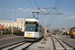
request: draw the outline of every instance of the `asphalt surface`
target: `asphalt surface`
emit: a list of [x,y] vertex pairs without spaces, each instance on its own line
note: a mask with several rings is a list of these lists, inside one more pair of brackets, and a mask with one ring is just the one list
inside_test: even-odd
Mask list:
[[[0,47],[6,46],[8,44],[9,46],[12,42],[12,44],[19,41],[24,40],[24,37],[22,36],[17,36],[13,35],[15,36],[9,35],[5,35],[2,37],[0,37]],[[62,35],[53,35],[53,36],[62,40],[70,45],[74,48],[75,48],[75,38],[71,39],[73,38],[70,38],[70,36]]]
[[9,35],[11,36],[6,36],[0,37],[0,47],[11,44],[12,43],[18,42],[19,41],[24,40],[24,37],[22,36],[15,36]]
[[75,38],[71,39],[73,38],[70,38],[69,34],[68,36],[66,35],[52,35],[55,36],[57,38],[61,39],[62,40],[73,47],[74,49],[75,47]]

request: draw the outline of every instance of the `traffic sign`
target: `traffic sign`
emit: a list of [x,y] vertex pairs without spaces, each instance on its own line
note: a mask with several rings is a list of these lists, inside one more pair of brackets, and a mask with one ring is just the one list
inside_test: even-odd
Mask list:
[[1,27],[1,31],[0,36],[2,36],[2,31],[3,25],[0,26]]
[[1,30],[3,27],[3,25],[1,25]]

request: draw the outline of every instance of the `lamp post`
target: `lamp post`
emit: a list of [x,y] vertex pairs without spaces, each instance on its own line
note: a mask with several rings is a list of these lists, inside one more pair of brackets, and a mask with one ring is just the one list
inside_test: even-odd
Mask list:
[[13,32],[14,24],[14,13],[16,12],[13,12],[13,21],[12,30],[12,34],[13,36]]

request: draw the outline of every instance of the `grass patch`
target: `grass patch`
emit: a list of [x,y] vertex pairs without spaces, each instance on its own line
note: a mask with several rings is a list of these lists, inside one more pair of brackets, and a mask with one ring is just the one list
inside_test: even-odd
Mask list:
[[[8,32],[3,32],[3,34],[12,34],[12,32],[10,31],[6,31]],[[24,34],[24,32],[13,32],[13,34]]]
[[7,32],[3,32],[3,34],[11,34],[13,32],[8,31]]

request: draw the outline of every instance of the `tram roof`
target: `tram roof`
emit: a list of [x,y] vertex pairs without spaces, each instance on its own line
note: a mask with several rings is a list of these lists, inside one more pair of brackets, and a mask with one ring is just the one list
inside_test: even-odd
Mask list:
[[26,17],[29,19],[37,19],[40,20],[38,18],[34,17]]
[[73,29],[75,29],[75,27],[70,28]]
[[34,17],[27,17],[26,21],[32,21],[39,22],[39,19]]

